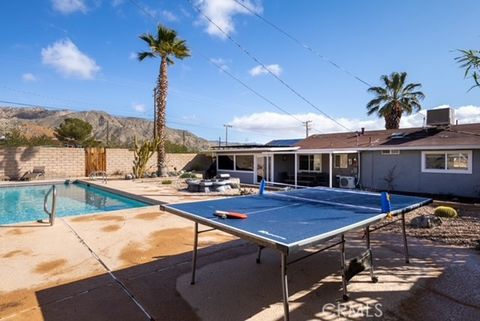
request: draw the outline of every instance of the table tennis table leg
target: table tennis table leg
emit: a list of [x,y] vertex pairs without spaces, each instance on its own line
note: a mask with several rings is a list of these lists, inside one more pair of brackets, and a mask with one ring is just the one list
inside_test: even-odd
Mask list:
[[409,263],[409,255],[407,239],[406,228],[405,213],[402,213],[402,228],[404,245],[405,259],[406,263]]
[[378,278],[374,275],[373,258],[372,254],[370,236],[370,226],[365,227],[365,231],[366,245],[369,256],[370,270],[370,276],[373,283],[377,283],[378,282]]
[[197,259],[198,238],[198,223],[195,223],[194,234],[194,246],[192,254],[192,272],[191,283],[192,285],[195,284],[196,263]]
[[284,317],[284,321],[289,321],[289,313],[288,292],[288,287],[287,266],[287,256],[284,252],[281,255],[281,267],[282,285],[283,297]]
[[343,300],[346,301],[349,299],[347,287],[346,272],[346,265],[345,260],[346,262],[345,249],[345,239],[344,234],[341,234],[340,248],[341,250],[341,260],[342,278],[343,296]]
[[259,263],[257,264],[261,263],[261,253],[264,248],[264,246],[259,245],[258,248],[256,263]]

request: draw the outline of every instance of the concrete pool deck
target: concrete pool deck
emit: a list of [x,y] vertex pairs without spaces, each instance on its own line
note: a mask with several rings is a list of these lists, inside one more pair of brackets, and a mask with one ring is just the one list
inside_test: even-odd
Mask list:
[[[190,286],[190,262],[193,237],[193,223],[155,208],[148,208],[58,219],[54,227],[22,226],[0,227],[0,320],[148,320],[147,314],[155,320],[281,320],[283,316],[278,255],[273,251],[265,251],[262,264],[255,264],[256,247],[221,232],[201,234],[197,285]],[[413,238],[409,238],[412,261],[410,265],[404,264],[400,235],[378,233],[373,235],[376,272],[380,279],[379,283],[371,284],[366,272],[353,279],[349,287],[352,300],[345,305],[338,306],[336,300],[340,297],[339,254],[335,248],[291,266],[289,273],[292,320],[338,320],[367,319],[390,320],[477,320],[480,313],[480,252]],[[216,195],[198,195],[176,191],[174,185],[163,185],[158,181],[109,181],[107,187],[169,203],[205,199]],[[362,250],[361,234],[353,233],[347,237],[347,253],[350,258]],[[357,311],[367,305],[371,308],[370,315],[380,312],[372,308],[380,303],[381,317],[366,317]]]

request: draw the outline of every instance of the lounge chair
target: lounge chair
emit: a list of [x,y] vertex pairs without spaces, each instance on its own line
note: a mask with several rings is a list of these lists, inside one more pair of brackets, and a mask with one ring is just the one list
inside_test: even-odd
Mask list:
[[28,171],[19,179],[23,181],[28,181],[37,179],[44,176],[45,174],[45,166],[35,166],[32,171]]

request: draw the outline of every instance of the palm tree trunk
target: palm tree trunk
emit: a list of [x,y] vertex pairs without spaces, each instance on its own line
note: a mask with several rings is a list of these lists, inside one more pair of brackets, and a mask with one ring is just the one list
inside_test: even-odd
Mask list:
[[400,122],[402,115],[402,109],[400,105],[399,104],[395,104],[395,106],[391,112],[387,115],[385,115],[385,128],[388,129],[398,129],[400,124]]
[[167,176],[167,171],[165,157],[165,150],[166,128],[166,109],[168,89],[168,70],[167,61],[165,57],[161,58],[160,70],[158,78],[158,85],[159,91],[156,98],[157,100],[157,108],[156,131],[159,141],[157,152],[157,170],[159,176]]

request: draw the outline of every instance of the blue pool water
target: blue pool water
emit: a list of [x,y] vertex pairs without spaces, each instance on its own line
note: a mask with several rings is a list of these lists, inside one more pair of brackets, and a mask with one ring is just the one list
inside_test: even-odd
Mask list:
[[[82,184],[66,184],[60,183],[56,185],[57,191],[56,214],[58,217],[89,214],[94,213],[148,206],[148,204],[100,189],[95,187]],[[35,221],[39,219],[48,219],[48,215],[43,210],[44,197],[52,185],[45,185],[14,187],[0,187],[0,224],[9,224],[23,222]],[[50,209],[51,203],[51,194],[48,201],[48,209]]]

